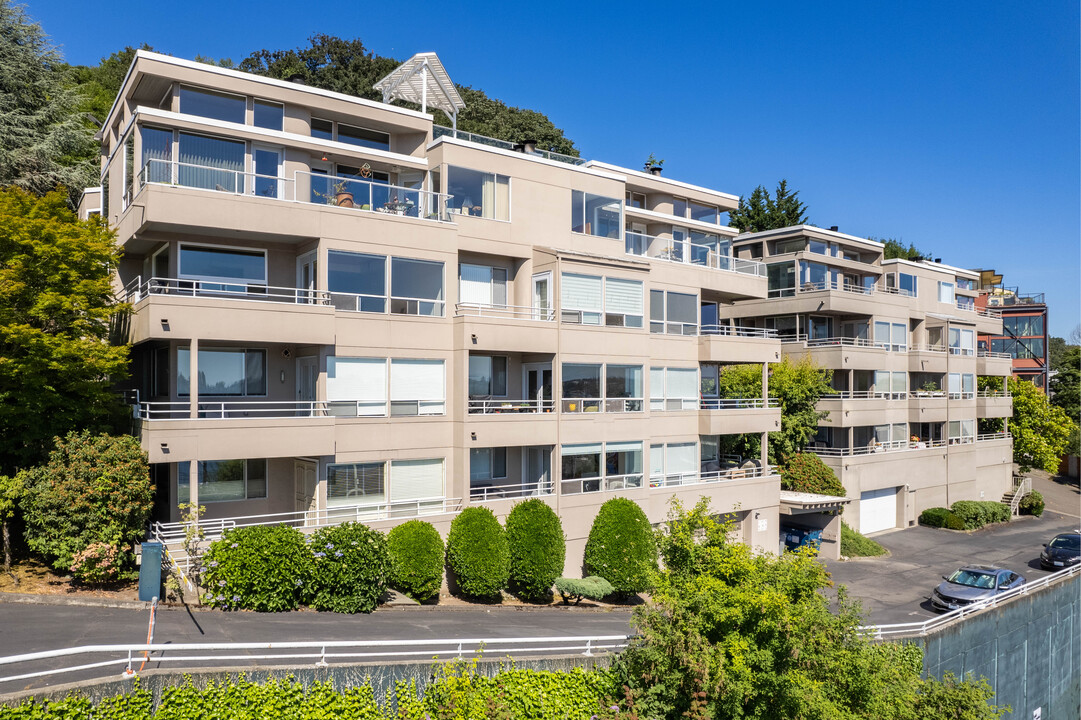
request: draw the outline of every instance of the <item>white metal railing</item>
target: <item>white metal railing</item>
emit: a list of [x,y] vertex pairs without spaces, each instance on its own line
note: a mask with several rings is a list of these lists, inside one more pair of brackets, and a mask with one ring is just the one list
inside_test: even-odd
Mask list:
[[139,302],[142,298],[152,295],[166,295],[176,297],[197,297],[310,305],[329,305],[329,294],[324,291],[310,289],[270,286],[263,284],[221,280],[210,281],[204,280],[152,277],[144,282],[139,275],[124,288],[124,301],[131,303]]
[[504,485],[498,485],[470,487],[470,499],[483,502],[511,498],[544,496],[552,494],[553,490],[551,481],[543,483],[519,483]]
[[433,317],[445,317],[446,301],[442,299],[409,297],[403,296],[365,294],[328,291],[329,302],[338,310],[382,314],[387,314],[389,300],[389,313]]
[[222,420],[252,418],[274,419],[279,418],[349,417],[382,417],[391,416],[420,416],[443,415],[445,411],[445,400],[440,397],[426,400],[362,401],[356,400],[276,401],[270,400],[233,400],[229,399],[199,400],[196,404],[196,416],[192,418],[192,403],[188,401],[137,401],[132,404],[134,418],[147,421],[195,419],[204,420]]
[[561,403],[561,413],[592,413],[596,412],[619,413],[642,412],[644,408],[644,398],[569,398],[563,397]]
[[295,176],[307,176],[310,190],[309,197],[300,201],[323,204],[388,215],[404,216],[426,220],[451,221],[448,209],[450,195],[347,176],[337,176],[306,171],[297,171]]
[[1013,475],[1013,493],[1010,504],[1011,516],[1017,516],[1020,512],[1019,505],[1024,496],[1032,492],[1031,482],[1031,478],[1026,476]]
[[915,390],[910,392],[910,394],[913,398],[920,399],[947,398],[947,392],[943,390]]
[[779,400],[775,398],[764,399],[760,398],[714,398],[704,397],[699,400],[699,409],[711,411],[722,410],[761,409],[772,409],[780,407]]
[[986,308],[984,309],[978,309],[975,311],[978,316],[991,318],[994,319],[1001,319],[1001,309]]
[[948,349],[949,354],[953,355],[972,356],[975,354],[975,350],[972,348],[966,348],[958,346],[950,346]]
[[625,252],[631,255],[737,273],[762,277],[766,275],[766,265],[759,261],[736,258],[721,252],[715,247],[672,238],[653,236],[625,230]]
[[650,322],[650,334],[661,334],[689,336],[698,336],[698,327],[697,323],[690,322],[668,321],[661,321],[655,320]]
[[777,339],[778,335],[776,329],[758,328],[751,328],[729,325],[713,325],[702,325],[700,329],[700,335],[704,335],[735,337],[744,337],[768,339]]
[[468,414],[531,414],[552,412],[555,405],[554,400],[494,398],[469,398],[467,405]]
[[913,343],[910,345],[911,351],[921,352],[946,353],[948,348],[943,344]]
[[808,450],[821,456],[834,457],[859,456],[880,453],[885,453],[915,450],[921,450],[946,446],[947,442],[943,440],[900,440],[902,441],[876,442],[868,445],[850,448],[817,447],[813,444],[808,446]]
[[956,620],[962,619],[1020,596],[1024,596],[1064,579],[1072,577],[1081,572],[1081,565],[1075,565],[1006,591],[985,600],[981,600],[922,622],[876,625],[865,626],[859,629],[877,639],[894,638],[908,636],[922,636],[947,625]]
[[868,338],[848,337],[838,337],[812,338],[806,337],[805,342],[807,347],[826,347],[833,346],[854,347],[877,348],[889,350],[890,343],[876,342]]
[[976,397],[983,398],[1011,398],[1012,396],[1009,391],[1001,390],[979,390]]
[[745,479],[765,477],[773,474],[773,469],[768,466],[756,465],[748,467],[738,465],[714,471],[660,474],[649,476],[649,488],[659,488],[705,484]]
[[[307,660],[317,667],[325,667],[332,661],[356,661],[375,658],[386,660],[455,659],[484,655],[490,657],[541,653],[576,654],[591,656],[625,648],[629,639],[628,635],[594,635],[515,638],[461,638],[410,640],[320,640],[231,643],[178,643],[89,645],[10,656],[0,658],[0,665],[14,668],[45,662],[53,666],[43,670],[30,670],[29,666],[17,674],[0,677],[0,683],[10,682],[101,668],[122,669],[124,676],[133,677],[141,666],[151,663],[161,666],[195,668],[230,661],[289,661],[294,664]],[[79,656],[93,656],[106,658],[88,663],[56,667],[54,661]]]
[[1012,360],[1012,356],[1010,353],[1000,352],[994,352],[981,349],[977,351],[977,357],[993,359],[1005,359]]
[[974,399],[976,395],[974,391],[968,392],[947,392],[948,399],[953,400],[969,400]]
[[455,316],[489,317],[504,319],[519,319],[545,321],[553,321],[555,317],[555,309],[530,306],[500,305],[472,303],[455,303]]
[[984,433],[976,435],[976,441],[981,442],[1008,439],[1012,439],[1012,435],[1007,431],[998,431],[1000,432],[988,433]]
[[843,391],[835,391],[821,395],[821,400],[873,399],[896,400],[902,400],[908,397],[908,391],[897,392],[869,390],[867,391],[853,391],[845,390]]
[[285,177],[162,159],[149,159],[140,170],[137,176],[138,189],[135,194],[148,184],[160,184],[193,188],[240,195],[247,195],[285,200],[295,200],[295,180]]
[[645,476],[641,473],[628,473],[630,474],[611,475],[600,477],[569,479],[561,479],[561,495],[573,495],[597,492],[609,492],[643,487]]
[[[433,139],[446,136],[488,146],[509,150],[517,150],[523,147],[523,143],[517,143],[453,129],[438,125],[433,125]],[[539,156],[547,159],[574,165],[585,165],[585,159],[538,148],[524,154]]]

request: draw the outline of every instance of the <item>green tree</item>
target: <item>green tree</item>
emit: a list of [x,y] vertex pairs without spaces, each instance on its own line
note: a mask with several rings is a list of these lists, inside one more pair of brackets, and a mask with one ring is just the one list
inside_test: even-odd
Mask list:
[[4,551],[4,568],[18,585],[18,578],[11,573],[12,555],[12,544],[9,525],[14,516],[23,493],[23,480],[19,475],[12,476],[0,475],[0,541],[3,545]]
[[84,112],[88,121],[96,128],[102,125],[117,96],[138,49],[153,50],[150,45],[143,43],[137,48],[128,46],[104,58],[95,66],[67,66],[66,73],[71,82],[78,87],[80,92],[79,109]]
[[93,435],[84,431],[58,438],[47,463],[18,473],[25,489],[21,503],[26,526],[26,542],[30,549],[44,557],[55,570],[67,571],[71,567],[73,557],[94,543],[105,543],[120,550],[120,567],[130,567],[133,563],[132,544],[142,537],[152,509],[153,491],[146,455],[136,438],[128,436]]
[[1052,336],[1048,338],[1048,359],[1051,370],[1058,370],[1061,362],[1065,353],[1069,347],[1064,338]]
[[69,210],[63,193],[56,191],[39,198],[17,188],[0,189],[0,473],[12,474],[19,468],[37,464],[45,458],[53,438],[74,429],[111,430],[116,427],[121,406],[112,386],[127,373],[128,347],[109,345],[110,318],[123,307],[115,302],[111,280],[119,258],[112,232],[96,218],[82,222]]
[[1051,404],[1042,389],[1026,381],[1009,378],[1008,385],[1013,404],[1013,414],[1009,423],[1009,430],[1013,438],[1014,462],[1018,464],[1021,472],[1026,472],[1032,468],[1039,468],[1051,473],[1057,472],[1061,457],[1070,450],[1069,440],[1077,425],[1062,409]]
[[[310,36],[308,46],[287,50],[257,50],[238,64],[238,69],[280,79],[299,78],[311,86],[374,100],[382,100],[381,93],[373,89],[374,84],[397,67],[402,61],[377,55],[366,48],[360,39],[349,40],[324,34]],[[511,107],[475,88],[456,85],[466,107],[458,116],[457,129],[514,142],[530,139],[535,140],[539,147],[574,156],[579,154],[573,143],[544,114],[528,109]],[[449,126],[451,121],[440,111],[433,111],[437,123]],[[405,107],[419,108],[411,103]]]
[[882,242],[884,246],[883,251],[884,255],[884,259],[903,259],[911,261],[919,261],[930,257],[930,253],[919,250],[912,243],[906,248],[902,242],[892,238],[882,240],[872,237],[867,238],[874,241]]
[[38,194],[44,194],[60,186],[70,187],[73,200],[86,185],[94,184],[96,150],[92,131],[78,112],[79,96],[65,80],[60,54],[40,27],[27,16],[23,7],[6,0],[0,0],[0,186],[14,185]]
[[738,228],[741,232],[755,232],[798,225],[807,223],[806,205],[798,199],[799,191],[789,191],[786,180],[780,180],[772,197],[767,189],[761,185],[757,186],[748,198],[741,197],[739,207],[730,213],[730,226]]
[[1051,398],[1051,403],[1065,412],[1067,416],[1076,422],[1081,414],[1081,348],[1074,346],[1064,352],[1059,362],[1055,368],[1056,372],[1049,382],[1049,387]]
[[[825,568],[808,553],[756,554],[746,545],[729,540],[730,525],[718,523],[705,498],[688,511],[675,502],[664,530],[657,533],[662,561],[649,602],[635,611],[636,638],[615,662],[614,673],[629,691],[622,707],[644,717],[709,719],[748,718],[795,718],[905,720],[928,717],[999,718],[1001,709],[988,704],[991,689],[973,682],[945,684],[920,680],[921,658],[918,647],[875,643],[858,629],[863,622],[860,609],[840,587],[834,609],[823,591],[831,584]],[[921,704],[941,710],[938,714],[918,714]]]

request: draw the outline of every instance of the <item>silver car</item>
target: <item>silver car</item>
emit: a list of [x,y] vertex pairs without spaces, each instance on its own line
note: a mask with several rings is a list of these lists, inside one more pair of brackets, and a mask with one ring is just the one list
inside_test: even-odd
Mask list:
[[991,566],[973,565],[962,567],[949,576],[943,576],[944,582],[938,585],[932,593],[930,598],[933,608],[942,611],[950,611],[987,599],[1011,589],[1023,585],[1026,581],[1024,577],[1007,569]]

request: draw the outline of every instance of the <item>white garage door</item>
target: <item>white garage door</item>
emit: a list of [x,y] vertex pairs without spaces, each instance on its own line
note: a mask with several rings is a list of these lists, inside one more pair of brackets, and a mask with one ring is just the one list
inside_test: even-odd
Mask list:
[[877,490],[862,492],[860,499],[860,532],[866,534],[895,527],[897,512],[897,488],[886,488]]

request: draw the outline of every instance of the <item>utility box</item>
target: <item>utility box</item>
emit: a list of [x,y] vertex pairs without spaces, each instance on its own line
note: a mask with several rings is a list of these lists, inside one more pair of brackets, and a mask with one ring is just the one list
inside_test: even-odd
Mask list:
[[139,601],[151,602],[155,597],[161,597],[161,585],[163,545],[159,542],[146,542],[141,544],[141,561],[139,577]]

